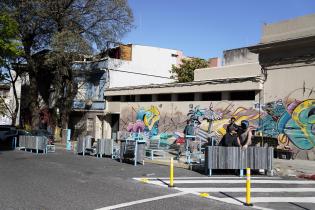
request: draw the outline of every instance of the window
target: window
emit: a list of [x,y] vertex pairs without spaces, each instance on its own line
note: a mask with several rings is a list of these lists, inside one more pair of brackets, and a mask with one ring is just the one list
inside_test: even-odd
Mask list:
[[222,100],[222,96],[221,92],[205,92],[207,93],[202,93],[201,98],[202,101],[220,101]]
[[136,96],[134,95],[128,95],[130,96],[126,96],[126,101],[131,102],[135,102],[136,100]]
[[178,94],[178,101],[194,101],[194,93],[184,93],[182,94]]
[[255,91],[232,91],[234,92],[230,92],[230,100],[234,101],[241,100],[255,100]]
[[140,101],[143,102],[151,102],[152,100],[152,95],[147,94],[145,95],[140,95]]
[[120,100],[120,96],[108,96],[110,97],[106,97],[108,101],[112,102],[110,101],[115,102],[121,101]]
[[135,102],[135,95],[126,95],[125,98],[125,102]]
[[171,101],[171,97],[172,99],[171,94],[158,94],[157,97],[157,101]]

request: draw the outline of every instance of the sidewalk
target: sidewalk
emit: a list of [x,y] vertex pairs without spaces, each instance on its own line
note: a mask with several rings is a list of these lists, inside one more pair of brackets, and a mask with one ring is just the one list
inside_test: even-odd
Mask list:
[[279,159],[273,159],[273,166],[275,174],[281,176],[296,176],[307,175],[311,175],[315,174],[315,161],[305,160],[301,160],[297,159],[293,160]]

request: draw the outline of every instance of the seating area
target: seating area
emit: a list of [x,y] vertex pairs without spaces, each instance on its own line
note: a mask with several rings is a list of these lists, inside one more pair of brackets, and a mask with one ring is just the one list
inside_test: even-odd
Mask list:
[[161,139],[154,139],[147,142],[147,147],[145,153],[146,151],[146,156],[152,160],[158,158],[165,158],[166,156],[167,151],[165,150],[169,147],[164,146],[166,145],[161,145]]
[[22,148],[23,150],[32,152],[34,151],[38,154],[39,152],[46,153],[47,153],[49,144],[48,143],[48,139],[44,136],[19,136],[19,147],[20,151]]
[[[186,136],[185,142],[169,144],[166,140],[156,137],[150,139],[143,133],[119,132],[117,135],[117,140],[111,139],[97,139],[96,141],[90,136],[81,136],[78,140],[76,153],[84,155],[88,154],[101,158],[105,156],[123,162],[132,163],[135,167],[139,164],[145,165],[144,164],[145,159],[150,160],[168,161],[172,157],[178,157],[177,162],[182,162],[189,165],[190,167],[195,165],[204,166],[206,174],[212,176],[212,169],[236,169],[241,171],[249,166],[252,169],[262,169],[271,174],[272,168],[272,160],[274,152],[273,147],[263,144],[264,147],[259,146],[252,146],[245,150],[238,147],[230,147],[216,146],[217,142],[215,138],[211,136],[206,132],[201,130],[197,130],[194,136]],[[180,147],[182,150],[181,155],[178,156],[176,151],[180,152]]]

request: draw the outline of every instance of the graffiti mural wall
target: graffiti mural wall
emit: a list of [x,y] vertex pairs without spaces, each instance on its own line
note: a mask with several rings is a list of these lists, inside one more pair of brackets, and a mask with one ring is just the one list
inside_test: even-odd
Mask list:
[[[285,98],[269,102],[261,105],[251,102],[244,103],[223,101],[214,103],[204,102],[196,102],[192,103],[186,102],[136,103],[127,103],[122,106],[120,124],[120,130],[131,131],[135,132],[139,131],[147,133],[148,137],[165,137],[175,139],[183,135],[183,131],[187,120],[190,119],[194,124],[196,128],[207,132],[219,140],[225,135],[227,126],[231,117],[236,117],[236,124],[240,124],[241,120],[248,120],[251,127],[264,136],[277,138],[279,143],[279,148],[292,149],[300,158],[313,159],[315,148],[315,96],[311,91],[305,98],[301,97],[293,98],[294,93]],[[209,124],[211,128],[209,133]]]

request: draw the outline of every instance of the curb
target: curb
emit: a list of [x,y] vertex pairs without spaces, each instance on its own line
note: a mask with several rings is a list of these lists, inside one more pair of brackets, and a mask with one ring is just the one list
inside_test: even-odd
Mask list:
[[[155,164],[159,165],[170,166],[170,163],[166,161],[153,160],[145,159],[144,162],[147,163]],[[178,163],[174,162],[174,167],[178,168],[189,169],[189,165],[182,163]]]
[[302,174],[298,176],[298,178],[302,178],[306,179],[315,180],[315,174]]

